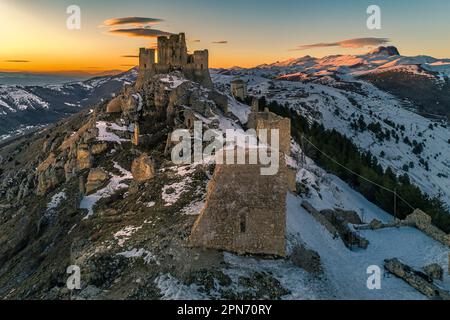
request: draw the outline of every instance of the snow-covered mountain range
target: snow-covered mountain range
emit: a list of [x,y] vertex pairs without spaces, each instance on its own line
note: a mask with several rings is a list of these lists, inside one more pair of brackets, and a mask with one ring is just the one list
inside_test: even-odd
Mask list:
[[391,167],[397,175],[408,173],[411,181],[432,197],[438,198],[450,207],[450,131],[447,117],[450,113],[450,59],[441,60],[425,56],[411,57],[400,56],[392,47],[382,47],[365,55],[355,56],[339,55],[326,57],[319,59],[307,56],[248,69],[236,68],[214,70],[212,76],[216,85],[220,90],[229,92],[229,82],[236,78],[246,80],[249,94],[280,103],[296,110],[311,121],[316,121],[324,125],[326,129],[334,129],[351,139],[363,151],[370,151],[384,168]]
[[30,129],[36,126],[40,126],[55,122],[79,111],[98,102],[102,99],[109,98],[114,93],[120,90],[126,84],[130,84],[135,81],[137,73],[137,69],[132,69],[127,72],[118,75],[98,77],[83,81],[68,83],[60,85],[32,86],[24,86],[0,85],[0,135],[6,138],[24,130]]

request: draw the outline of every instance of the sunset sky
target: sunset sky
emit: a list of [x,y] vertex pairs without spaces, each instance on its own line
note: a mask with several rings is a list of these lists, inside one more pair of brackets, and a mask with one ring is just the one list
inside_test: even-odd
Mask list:
[[[173,33],[186,32],[189,50],[210,49],[210,67],[251,66],[307,55],[319,57],[332,54],[357,54],[367,52],[370,46],[381,44],[395,45],[403,55],[430,55],[439,58],[450,58],[450,0],[394,0],[381,1],[347,0],[336,1],[326,0],[307,1],[297,0],[216,0],[71,0],[67,1],[53,0],[0,0],[0,71],[31,71],[35,72],[74,71],[79,70],[92,73],[113,69],[126,70],[137,63],[136,55],[139,47],[152,45],[157,39],[148,37],[138,37],[128,32],[110,30],[142,28],[143,24],[117,24],[119,18],[130,17],[149,18],[144,26],[150,26],[152,31],[145,34],[156,34],[160,31]],[[382,11],[382,29],[373,31],[366,28],[366,10],[369,4],[378,4]],[[81,6],[81,30],[67,30],[66,25],[67,15],[66,8],[73,4]],[[347,43],[342,40],[370,38],[370,41],[355,40]]]

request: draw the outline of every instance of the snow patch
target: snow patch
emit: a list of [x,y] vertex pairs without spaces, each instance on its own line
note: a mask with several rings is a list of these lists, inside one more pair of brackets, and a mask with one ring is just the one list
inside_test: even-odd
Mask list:
[[188,178],[187,178],[179,182],[168,185],[165,185],[162,190],[162,198],[165,202],[165,206],[170,206],[174,204],[179,200],[182,195],[182,194],[186,192],[189,185],[192,181],[192,179]]
[[206,296],[198,292],[199,287],[195,284],[187,286],[177,279],[170,274],[162,274],[156,278],[154,282],[161,292],[162,296],[161,300],[203,300],[208,298]]
[[94,214],[93,208],[96,203],[102,198],[106,198],[112,195],[117,191],[121,189],[125,189],[130,186],[126,184],[123,181],[132,179],[132,173],[122,168],[118,163],[114,162],[114,166],[121,174],[121,176],[115,175],[110,172],[111,179],[106,187],[90,195],[84,196],[80,204],[80,209],[88,209],[88,215],[84,219],[88,218]]
[[124,126],[120,126],[114,123],[110,123],[103,121],[98,121],[97,123],[96,121],[96,126],[99,131],[98,136],[98,141],[115,142],[120,144],[122,142],[127,142],[130,140],[121,138],[114,133],[108,130],[119,131],[128,131],[128,128]]
[[122,256],[126,258],[142,258],[146,264],[149,264],[153,262],[156,262],[157,260],[154,254],[142,248],[140,249],[134,249],[116,254],[119,256]]
[[118,241],[117,242],[120,247],[123,247],[125,243],[134,233],[142,228],[143,227],[141,227],[128,226],[118,231],[114,234],[114,238]]
[[59,206],[62,202],[63,201],[67,199],[67,196],[65,192],[63,191],[56,194],[52,197],[50,201],[47,205],[47,210],[55,209],[59,207]]

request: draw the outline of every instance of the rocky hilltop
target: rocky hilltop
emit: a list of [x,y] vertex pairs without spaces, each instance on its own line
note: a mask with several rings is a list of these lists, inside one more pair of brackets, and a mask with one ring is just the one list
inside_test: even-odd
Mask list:
[[[47,299],[92,298],[159,298],[165,283],[181,279],[185,284],[203,283],[207,294],[218,280],[223,287],[217,295],[230,298],[243,297],[267,297],[278,298],[287,292],[275,278],[265,273],[255,273],[250,276],[263,280],[255,288],[250,277],[247,281],[247,291],[238,293],[228,287],[234,285],[231,277],[220,271],[226,264],[220,251],[197,247],[188,239],[198,215],[207,202],[207,186],[211,178],[221,180],[220,174],[215,174],[214,165],[203,161],[188,165],[174,165],[171,161],[171,132],[178,128],[193,129],[194,121],[203,121],[203,129],[243,129],[242,124],[237,116],[228,110],[229,106],[240,113],[249,113],[251,108],[201,82],[187,79],[183,72],[169,62],[164,72],[149,72],[143,69],[136,84],[128,85],[112,99],[101,102],[87,110],[37,132],[26,135],[3,145],[0,152],[2,163],[0,194],[0,296],[4,298],[43,298]],[[283,176],[277,178],[279,191],[283,195],[275,205],[281,218],[274,222],[281,228],[278,242],[270,252],[285,254],[284,224],[286,187]],[[71,293],[66,286],[66,268],[71,265],[80,266],[83,288]],[[264,254],[264,245],[252,236],[252,251]],[[243,242],[236,250],[244,253],[247,245]],[[221,248],[220,241],[217,237],[214,248]],[[247,188],[254,187],[249,179]],[[267,234],[266,241],[271,241],[271,235]],[[228,177],[229,183],[233,184],[233,178]],[[229,189],[224,183],[221,188]]]
[[[205,73],[204,69],[195,77],[169,62],[163,73],[155,72],[156,66],[114,96],[60,122],[0,145],[0,298],[7,299],[305,299],[337,298],[414,299],[445,297],[447,291],[433,290],[437,286],[448,289],[450,284],[446,277],[441,276],[448,252],[448,236],[434,226],[429,216],[419,210],[404,221],[397,220],[371,203],[337,177],[324,171],[304,154],[299,144],[290,140],[289,130],[284,131],[282,148],[287,152],[280,159],[282,171],[271,180],[255,178],[255,168],[244,170],[198,161],[188,165],[175,165],[171,160],[170,133],[179,128],[192,130],[195,121],[201,120],[203,129],[245,129],[253,123],[257,129],[269,126],[291,125],[290,120],[242,103],[231,96],[228,75],[214,74],[215,86],[197,79]],[[408,278],[412,285],[393,277],[383,277],[383,290],[367,290],[367,268],[374,263],[382,267],[385,259],[388,269],[400,278]],[[81,269],[81,288],[69,291],[67,268],[75,265]],[[261,235],[235,241],[236,231]],[[255,92],[266,88],[260,80],[251,88]],[[225,206],[229,209],[230,216],[219,216]],[[220,232],[233,235],[224,240],[217,236]],[[278,215],[266,217],[268,206]],[[254,215],[263,217],[263,223],[258,219],[245,220]],[[262,80],[258,76],[250,74],[249,78]]]

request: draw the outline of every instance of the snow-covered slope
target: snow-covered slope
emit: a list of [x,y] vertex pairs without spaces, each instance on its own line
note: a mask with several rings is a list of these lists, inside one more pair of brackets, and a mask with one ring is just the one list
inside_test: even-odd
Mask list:
[[[360,78],[362,72],[372,72],[376,75],[377,70],[390,62],[397,61],[390,67],[418,68],[414,72],[426,72],[422,67],[411,65],[401,65],[409,60],[436,63],[436,59],[424,57],[407,58],[399,56],[369,55],[363,56],[336,56],[319,59],[308,57],[258,67],[250,69],[215,70],[212,76],[217,88],[225,92],[229,92],[229,82],[238,76],[247,82],[249,94],[273,100],[297,110],[311,121],[318,121],[328,129],[334,129],[348,137],[364,151],[370,151],[384,168],[389,166],[398,174],[408,174],[413,182],[430,196],[438,197],[450,207],[450,130],[446,121],[427,118],[417,113],[417,108],[412,102],[401,99]],[[357,123],[363,123],[363,128],[358,128]],[[427,72],[425,77],[434,76]]]
[[391,68],[406,66],[418,66],[422,69],[443,74],[441,76],[450,77],[450,59],[438,59],[427,56],[422,56],[408,57],[394,54],[390,54],[384,50],[378,49],[364,55],[337,55],[327,56],[323,58],[315,58],[308,56],[270,64],[261,65],[255,68],[269,70],[275,74],[282,75],[291,74],[297,72],[302,72],[311,76],[318,75],[326,70],[343,73],[358,74],[364,72],[374,72]]
[[[335,238],[305,210],[301,206],[302,201],[306,200],[319,210],[334,208],[357,211],[366,223],[374,218],[384,222],[391,222],[391,216],[371,203],[341,180],[316,166],[312,160],[306,158],[306,162],[298,166],[297,181],[302,181],[311,187],[311,194],[303,197],[289,194],[287,198],[287,234],[288,252],[291,253],[294,246],[301,244],[317,252],[320,256],[324,271],[323,277],[316,277],[297,267],[289,260],[271,260],[239,256],[229,253],[223,253],[226,266],[221,270],[236,283],[239,277],[248,277],[256,272],[268,272],[285,288],[291,292],[282,299],[354,299],[399,300],[410,299],[419,300],[427,298],[401,280],[383,271],[383,264],[385,259],[397,258],[416,269],[420,269],[432,263],[437,263],[446,270],[448,262],[448,248],[430,238],[418,230],[410,227],[385,229],[375,231],[367,230],[359,233],[370,242],[368,249],[349,250],[340,238]],[[187,286],[170,274],[164,274],[156,279],[156,284],[161,291],[164,299],[203,299],[220,298],[220,286],[216,284],[216,292],[209,295],[203,293],[197,285]],[[382,273],[380,290],[368,290],[367,283],[369,275],[367,271],[369,266],[379,266]],[[447,275],[438,284],[444,288],[450,288],[450,279]],[[294,157],[299,158],[301,151],[298,146],[294,145]],[[243,289],[237,285],[232,289],[238,292]]]

